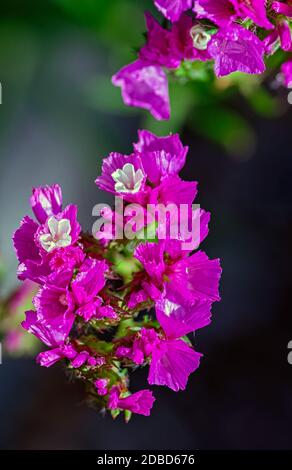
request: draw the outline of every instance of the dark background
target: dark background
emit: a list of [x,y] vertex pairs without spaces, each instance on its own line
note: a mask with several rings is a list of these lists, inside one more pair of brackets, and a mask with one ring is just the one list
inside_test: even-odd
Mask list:
[[[292,197],[291,112],[288,105],[274,118],[257,117],[242,97],[235,96],[230,104],[248,121],[254,136],[253,150],[239,139],[231,152],[205,138],[195,129],[180,123],[182,141],[191,147],[182,177],[199,181],[199,204],[213,213],[210,234],[203,246],[209,256],[222,258],[223,274],[221,286],[222,302],[214,305],[212,325],[196,333],[196,349],[204,354],[200,369],[191,376],[186,391],[178,393],[158,388],[154,390],[157,400],[150,418],[135,416],[127,426],[120,417],[116,422],[86,407],[82,384],[68,382],[61,366],[44,369],[36,365],[33,358],[14,359],[4,356],[0,371],[0,449],[277,449],[292,448],[292,368],[287,361],[288,343],[292,338],[292,327],[290,302],[292,290]],[[136,130],[143,127],[147,119],[146,113],[124,110],[118,93],[108,100],[104,98],[105,90],[111,90],[108,77],[129,60],[130,48],[139,44],[143,23],[142,10],[152,1],[134,2],[121,0],[110,2],[84,0],[82,9],[76,1],[0,2],[0,74],[3,102],[0,108],[0,196],[1,229],[0,246],[7,273],[1,290],[5,293],[15,285],[16,262],[10,238],[23,215],[29,212],[28,200],[32,186],[56,182],[62,184],[65,202],[78,203],[82,225],[90,230],[92,223],[91,211],[94,204],[105,200],[94,184],[103,157],[110,151],[130,152],[131,143],[137,141]],[[146,376],[144,370],[133,374],[132,391],[146,385]],[[281,90],[282,101],[287,101],[287,91]],[[250,150],[241,153],[240,145]]]

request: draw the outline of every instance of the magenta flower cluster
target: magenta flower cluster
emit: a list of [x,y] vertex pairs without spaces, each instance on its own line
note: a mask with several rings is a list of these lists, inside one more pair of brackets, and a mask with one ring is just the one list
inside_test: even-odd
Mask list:
[[[236,71],[252,74],[262,74],[265,70],[265,58],[280,48],[286,52],[292,52],[290,21],[292,17],[292,1],[252,0],[154,0],[156,7],[170,21],[166,27],[161,26],[147,11],[146,15],[147,39],[146,43],[140,50],[136,61],[122,68],[112,79],[113,84],[121,87],[123,99],[126,105],[147,109],[157,120],[167,120],[170,116],[170,108],[167,72],[178,69],[184,61],[211,61],[214,65],[214,72],[218,78]],[[288,59],[282,66],[283,80],[288,87],[292,80],[292,60]]]
[[[109,410],[114,418],[123,411],[127,421],[133,412],[148,416],[155,399],[151,390],[146,389],[129,393],[129,372],[140,366],[148,366],[148,384],[168,387],[175,391],[184,390],[190,374],[199,367],[201,354],[195,351],[188,334],[208,325],[211,320],[212,303],[220,300],[218,289],[221,270],[218,258],[212,260],[200,249],[191,252],[183,249],[183,237],[159,239],[157,226],[154,239],[100,239],[82,231],[77,219],[77,207],[71,204],[63,208],[61,188],[56,184],[33,189],[30,202],[34,217],[25,216],[13,237],[14,245],[19,263],[18,276],[20,280],[28,279],[38,284],[39,289],[33,300],[34,310],[27,311],[22,327],[37,337],[47,347],[35,358],[40,365],[49,367],[61,360],[70,374],[86,383],[88,402],[99,409]],[[147,131],[139,131],[139,139],[130,155],[113,153],[103,161],[102,174],[95,180],[98,187],[119,196],[126,206],[134,201],[145,207],[149,201],[170,204],[188,203],[191,215],[200,218],[200,243],[207,237],[210,214],[202,210],[194,210],[192,204],[197,192],[197,182],[184,182],[178,174],[184,165],[188,148],[183,146],[178,135],[158,137]],[[120,273],[123,261],[127,268],[132,267],[126,276]]]

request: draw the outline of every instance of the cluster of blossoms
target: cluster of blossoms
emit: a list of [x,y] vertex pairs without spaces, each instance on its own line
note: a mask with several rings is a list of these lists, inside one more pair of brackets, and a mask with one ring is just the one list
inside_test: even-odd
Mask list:
[[[37,355],[37,362],[46,368],[62,360],[70,375],[85,382],[89,403],[99,409],[109,410],[114,418],[123,411],[127,421],[132,412],[148,416],[155,400],[151,390],[146,389],[130,394],[129,389],[129,371],[141,366],[149,366],[148,381],[149,385],[164,385],[175,391],[185,390],[189,375],[198,368],[201,354],[195,351],[187,335],[210,323],[212,302],[220,300],[218,287],[221,271],[218,259],[211,260],[203,251],[184,249],[187,234],[181,230],[175,238],[168,235],[161,238],[162,227],[157,224],[156,216],[151,220],[152,238],[141,239],[141,228],[148,222],[137,224],[136,235],[133,239],[108,237],[107,220],[113,219],[115,229],[120,223],[112,210],[104,209],[104,220],[99,233],[83,233],[77,219],[77,207],[71,204],[62,209],[62,193],[58,184],[34,189],[30,201],[35,220],[26,215],[12,237],[19,262],[18,274],[19,280],[30,280],[39,285],[39,289],[33,300],[34,310],[27,311],[22,326],[45,344],[48,348]],[[135,202],[147,213],[147,203],[165,204],[173,208],[185,203],[189,209],[186,217],[199,222],[199,244],[207,237],[210,214],[191,205],[197,193],[197,183],[183,181],[178,174],[184,165],[188,148],[183,146],[178,135],[158,137],[147,131],[139,131],[139,138],[130,156],[112,152],[103,162],[101,176],[96,179],[97,186],[121,199],[126,208]],[[120,269],[123,264],[127,270]]]
[[215,75],[221,77],[236,71],[252,74],[263,74],[265,70],[265,58],[273,54],[280,48],[289,56],[284,61],[281,68],[283,82],[289,87],[292,82],[292,60],[289,55],[292,51],[291,27],[292,9],[292,0],[275,1],[271,0],[155,0],[155,5],[168,21],[164,28],[150,14],[146,12],[147,42],[140,50],[136,61],[124,67],[112,78],[113,84],[122,88],[122,94],[125,104],[148,109],[157,120],[170,118],[170,109],[167,73],[179,70],[196,61],[213,62]]

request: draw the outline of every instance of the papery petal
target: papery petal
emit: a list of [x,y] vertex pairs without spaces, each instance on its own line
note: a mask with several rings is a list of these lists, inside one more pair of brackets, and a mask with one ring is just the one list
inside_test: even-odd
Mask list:
[[176,339],[206,326],[211,323],[211,303],[209,302],[198,300],[191,306],[182,306],[175,303],[166,298],[163,298],[155,303],[157,319],[169,339]]
[[85,364],[85,363],[89,357],[89,353],[87,351],[83,351],[79,353],[78,353],[75,358],[71,361],[71,366],[74,368],[78,368]]
[[141,414],[145,416],[149,416],[152,407],[155,399],[151,391],[147,390],[142,390],[132,394],[127,397],[123,398],[119,398],[119,391],[117,387],[113,387],[110,391],[110,397],[109,395],[108,405],[109,409],[118,409],[128,410],[137,414]]
[[177,21],[182,13],[187,10],[192,8],[193,4],[193,0],[155,0],[154,3],[158,10],[168,19],[173,22]]
[[[119,153],[113,152],[107,158],[103,159],[102,168],[102,175],[95,180],[96,185],[102,190],[116,194],[122,196],[127,200],[130,199],[137,194],[127,193],[120,193],[116,191],[115,186],[115,182],[112,175],[118,170],[122,169],[127,163],[133,165],[135,171],[141,170],[145,176],[143,166],[141,160],[139,156],[134,154],[130,155],[124,155]],[[140,189],[143,190],[143,182]]]
[[284,82],[287,87],[290,88],[292,87],[292,60],[290,60],[282,64],[281,69],[282,74],[283,72],[284,78]]
[[37,363],[44,367],[50,367],[60,360],[64,358],[64,356],[60,348],[57,348],[50,350],[39,353],[37,357],[36,358]]
[[238,25],[234,25],[231,27],[221,29],[213,36],[208,46],[208,50],[210,54],[215,60],[215,72],[218,77],[230,74],[235,71],[239,71],[250,74],[260,74],[264,72],[265,66],[263,59],[264,51],[264,44],[254,33]]
[[96,318],[99,319],[107,318],[110,319],[117,319],[118,317],[117,313],[114,310],[111,306],[107,305],[99,307],[98,308],[96,314]]
[[289,0],[286,3],[277,1],[272,2],[272,9],[277,13],[283,15],[287,17],[292,18],[292,6],[291,2],[289,5]]
[[250,18],[254,23],[263,28],[270,29],[274,28],[273,24],[269,21],[266,14],[267,10],[266,0],[231,0],[239,16],[243,18]]
[[[178,134],[170,134],[169,136],[159,137],[147,130],[139,130],[138,133],[139,140],[134,146],[135,151],[140,153],[143,164],[143,166],[149,180],[154,183],[158,182],[163,177],[167,175],[175,175],[179,173],[185,164],[188,147],[183,145]],[[149,157],[151,161],[149,164]]]
[[68,205],[64,210],[59,216],[60,219],[68,219],[70,223],[71,228],[70,235],[72,239],[71,243],[73,244],[78,240],[81,230],[80,224],[78,223],[77,218],[78,209],[76,205]]
[[72,295],[64,286],[65,283],[70,281],[73,274],[69,272],[51,276],[50,282],[60,283],[56,285],[45,284],[33,300],[34,305],[37,310],[38,317],[41,321],[45,322],[48,326],[57,330],[65,337],[68,336],[73,324],[75,318],[74,311],[74,305]]
[[160,203],[166,206],[169,204],[175,204],[178,210],[180,204],[192,204],[197,194],[197,182],[190,182],[181,180],[178,176],[170,176],[164,178],[159,186],[153,190],[150,195],[150,203]]
[[141,243],[136,249],[134,255],[140,262],[144,267],[148,274],[154,282],[160,283],[163,274],[165,269],[164,259],[163,261],[164,244],[159,242],[160,243],[153,243],[147,242],[145,243]]
[[[219,288],[219,282],[222,270],[221,268],[219,259],[210,260],[204,251],[199,251],[186,259],[178,262],[175,267],[175,273],[170,275],[170,278],[175,280],[176,276],[180,271],[186,273],[186,278],[187,282],[185,285],[185,289],[187,289],[189,294],[195,299],[199,299],[209,301],[220,301]],[[171,291],[171,284],[169,289]]]
[[31,310],[26,312],[26,319],[21,323],[22,327],[35,336],[48,346],[53,347],[59,346],[59,345],[64,343],[66,336],[62,330],[52,328],[50,324],[48,324],[44,321],[39,320],[35,311]]
[[15,232],[13,236],[13,241],[18,260],[21,264],[27,260],[30,260],[37,263],[41,263],[41,256],[40,258],[39,250],[35,242],[35,235],[39,227],[37,223],[28,216],[25,216],[22,220],[19,228]]
[[112,77],[112,81],[115,86],[121,86],[123,99],[126,105],[147,109],[157,120],[168,120],[170,116],[170,109],[167,77],[161,66],[148,64],[140,60],[138,60],[133,63],[126,66],[120,70],[117,74]]
[[147,43],[140,49],[139,58],[146,63],[163,66],[169,68],[177,68],[180,64],[182,58],[177,49],[175,43],[175,38],[172,31],[162,28],[153,16],[147,11],[145,15],[147,30]]
[[218,25],[224,27],[230,24],[238,16],[233,3],[231,0],[196,0],[193,11],[195,12],[198,19],[206,18]]
[[71,284],[72,291],[74,295],[76,301],[79,306],[81,306],[93,300],[98,293],[105,285],[106,281],[105,277],[105,273],[108,267],[105,261],[102,261],[91,258],[88,258],[83,264],[74,280]]
[[41,224],[45,223],[48,217],[59,214],[62,209],[62,196],[61,187],[57,184],[53,184],[55,185],[33,188],[32,193],[30,200],[31,206],[34,213],[37,219]]
[[154,349],[149,370],[148,381],[150,385],[165,385],[175,391],[184,390],[188,380],[189,375],[196,370],[199,366],[201,354],[196,352],[183,341],[181,340],[165,340],[160,343],[158,347]]
[[290,27],[288,22],[284,20],[281,20],[277,22],[277,27],[280,39],[281,44],[281,48],[285,51],[291,51],[292,49],[292,41]]

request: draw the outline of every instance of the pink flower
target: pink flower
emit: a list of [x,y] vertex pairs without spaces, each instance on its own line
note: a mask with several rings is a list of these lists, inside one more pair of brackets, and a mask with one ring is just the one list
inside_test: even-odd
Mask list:
[[208,49],[208,43],[211,37],[208,33],[208,29],[196,21],[195,21],[189,16],[183,14],[177,22],[172,24],[172,33],[174,37],[174,43],[178,54],[182,60],[189,60],[191,61],[196,60],[205,61],[211,59]]
[[26,319],[22,323],[22,327],[42,341],[45,344],[51,348],[50,350],[43,352],[38,355],[37,360],[42,366],[49,367],[58,361],[64,358],[73,358],[76,354],[75,350],[70,344],[65,344],[68,334],[68,324],[60,325],[59,323],[58,325],[47,322],[45,318],[40,318],[36,312],[31,310],[26,312]]
[[[119,196],[118,201],[124,211],[121,215],[119,209],[103,208],[103,229],[99,234],[101,239],[117,228],[123,230],[121,237],[100,242],[88,234],[82,232],[77,220],[77,207],[70,205],[63,210],[61,191],[58,185],[34,189],[31,204],[38,221],[25,216],[14,236],[14,243],[19,262],[19,278],[32,279],[40,286],[32,301],[36,311],[28,310],[22,327],[46,345],[47,349],[38,354],[36,360],[41,366],[49,367],[61,360],[72,376],[83,380],[87,386],[90,402],[110,410],[113,418],[125,409],[125,419],[129,419],[132,412],[148,416],[155,400],[150,390],[143,390],[132,394],[128,392],[129,372],[136,365],[149,366],[148,384],[167,386],[176,391],[185,389],[189,377],[199,366],[201,354],[195,351],[186,335],[210,324],[212,303],[220,299],[219,294],[220,264],[218,259],[210,260],[203,251],[195,251],[208,234],[210,214],[191,204],[197,193],[197,182],[182,181],[179,174],[185,163],[188,148],[184,146],[177,134],[160,137],[143,129],[130,155],[112,153],[103,162],[101,175],[95,182],[102,189]],[[206,53],[210,41],[191,19],[182,15],[171,31],[163,30],[148,16],[149,42],[143,53],[146,59],[174,65],[177,57],[200,57],[191,50],[195,41]],[[22,296],[9,299],[8,306],[17,308]],[[129,225],[133,229],[135,240],[127,232]],[[11,348],[18,339],[11,334]],[[152,232],[142,233],[146,225]],[[158,240],[155,244],[146,240]],[[166,56],[161,60],[160,53]]]
[[138,246],[135,252],[136,257],[144,267],[146,274],[145,280],[142,283],[143,289],[153,300],[157,301],[163,296],[180,305],[191,305],[199,300],[203,300],[212,302],[220,300],[218,288],[221,271],[220,264],[218,259],[210,260],[204,252],[199,251],[192,255],[187,257],[183,251],[178,252],[177,248],[181,243],[170,242],[159,240],[158,243],[145,243]]
[[147,43],[140,49],[139,56],[140,60],[150,64],[163,66],[172,69],[179,67],[182,58],[177,47],[175,42],[176,38],[172,31],[162,28],[152,15],[146,11],[145,15],[147,30]]
[[134,150],[141,155],[142,161],[148,178],[152,183],[156,183],[160,181],[162,177],[172,175],[177,175],[185,165],[186,157],[188,151],[188,147],[183,145],[178,134],[171,134],[165,137],[159,137],[147,130],[139,130],[138,133],[139,140],[134,146]]
[[48,218],[48,217],[52,216],[57,215],[61,212],[62,208],[62,193],[61,188],[58,184],[54,184],[56,185],[33,188],[32,193],[30,200],[31,206],[36,218],[40,224],[44,224]]
[[274,45],[278,46],[277,45],[277,41],[280,40],[281,48],[285,51],[292,51],[292,40],[290,28],[288,19],[285,17],[292,18],[292,5],[290,1],[286,2],[273,2],[271,7],[274,12],[276,26],[275,30],[270,33],[263,41],[265,45],[267,55],[268,54],[272,54],[274,51]]
[[[170,328],[170,319],[165,330],[165,337],[160,337],[153,328],[148,329],[144,328],[137,334],[131,347],[118,347],[116,353],[118,357],[126,357],[138,365],[142,365],[148,356],[150,360],[148,379],[149,384],[154,385],[162,385],[167,386],[175,391],[184,390],[188,380],[189,375],[198,368],[201,355],[179,338],[182,331],[186,331],[188,333],[198,326],[199,327],[205,326],[207,322],[200,319],[201,314],[200,310],[194,309],[189,317],[192,318],[192,326],[186,326],[187,316],[182,321],[176,319]],[[179,325],[179,329],[174,333],[175,325]],[[206,306],[205,310],[210,313],[210,307]],[[194,320],[197,314],[198,318]]]
[[206,18],[218,25],[223,27],[227,26],[236,19],[238,15],[235,9],[234,2],[231,0],[196,0],[193,11],[195,12],[198,19]]
[[189,375],[199,367],[201,354],[196,352],[181,339],[167,339],[160,342],[158,346],[153,351],[149,370],[148,381],[150,385],[164,385],[175,391],[185,390]]
[[66,272],[56,273],[52,274],[47,280],[47,282],[33,299],[33,303],[37,311],[37,318],[43,322],[49,330],[51,328],[57,331],[62,335],[63,341],[67,338],[72,327],[75,318],[74,311],[75,308],[73,296],[69,289],[69,284],[72,278],[72,272],[67,270]]
[[192,306],[183,306],[175,303],[166,298],[162,298],[156,302],[156,316],[159,323],[163,329],[167,337],[173,339],[182,337],[201,328],[208,326],[211,322],[211,303],[208,301],[197,300]]
[[282,63],[281,72],[283,73],[284,77],[284,82],[287,87],[290,88],[292,87],[292,60],[288,60],[288,61],[283,64]]
[[134,153],[130,155],[123,155],[116,153],[111,153],[108,158],[103,160],[102,169],[102,174],[95,181],[99,188],[113,193],[118,195],[128,202],[136,202],[146,208],[147,204],[155,204],[160,203],[166,205],[170,203],[178,204],[191,204],[195,197],[197,192],[197,182],[186,182],[180,179],[178,173],[182,168],[185,163],[186,154],[188,149],[183,146],[178,136],[158,137],[147,131],[140,131],[139,136],[139,142],[134,145]]
[[107,395],[108,391],[108,387],[109,379],[105,378],[100,378],[96,380],[95,380],[94,384],[97,390],[97,392],[99,396],[103,396]]
[[159,344],[160,340],[156,331],[152,328],[142,328],[134,339],[132,347],[119,346],[116,351],[117,357],[126,357],[133,361],[134,363],[139,365],[143,364],[145,358],[152,354],[153,349]]
[[166,75],[162,67],[158,65],[153,65],[138,59],[138,60],[124,67],[112,77],[112,83],[116,86],[122,87],[122,96],[126,105],[130,106],[143,108],[149,111],[156,120],[168,120],[170,116],[170,107],[169,100],[168,83]]
[[107,158],[103,160],[102,167],[102,175],[96,179],[95,183],[97,184],[100,189],[110,192],[114,194],[123,196],[127,200],[131,202],[138,202],[141,198],[141,194],[143,195],[146,177],[140,157],[134,154],[128,156],[117,153],[111,153]]
[[191,9],[193,5],[193,0],[155,0],[154,3],[158,10],[168,19],[173,22],[177,21],[182,13],[189,9]]
[[73,294],[76,307],[76,314],[82,316],[87,322],[92,318],[102,319],[100,318],[118,318],[112,307],[102,306],[102,299],[96,295],[102,290],[106,283],[105,274],[108,267],[105,261],[96,260],[96,259],[87,258],[81,267],[73,282],[71,283],[71,287]]
[[256,24],[261,27],[268,29],[274,28],[273,26],[267,18],[266,13],[266,4],[265,0],[197,0],[194,7],[194,11],[197,15],[197,18],[207,18],[216,24],[223,27],[227,26],[238,18],[243,18],[241,19],[249,18]]
[[218,77],[224,76],[236,71],[252,74],[260,74],[264,72],[265,66],[263,59],[264,51],[264,44],[254,33],[238,25],[235,25],[219,30],[212,38],[208,46],[208,51],[215,61],[215,72]]
[[15,232],[13,236],[13,241],[16,253],[19,261],[18,276],[21,280],[28,279],[43,284],[46,278],[52,271],[49,263],[50,255],[57,250],[72,246],[76,243],[79,237],[81,229],[77,219],[77,207],[73,205],[69,205],[62,212],[62,199],[61,188],[57,185],[33,189],[31,200],[32,208],[40,224],[40,225],[28,216],[24,217],[19,227]]
[[272,4],[272,9],[277,13],[281,15],[285,16],[289,18],[292,18],[292,5],[291,0],[285,0],[283,1],[273,1]]
[[120,391],[118,387],[111,387],[110,394],[108,404],[109,409],[118,409],[127,410],[137,414],[141,414],[145,416],[149,416],[155,399],[151,391],[147,390],[142,390],[123,398],[120,395]]
[[70,246],[64,248],[60,250],[54,250],[49,256],[49,266],[53,272],[59,272],[65,270],[72,270],[81,266],[82,262],[84,261],[85,255],[81,248],[77,246]]

